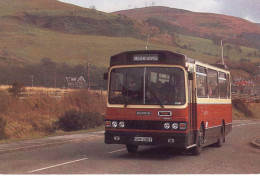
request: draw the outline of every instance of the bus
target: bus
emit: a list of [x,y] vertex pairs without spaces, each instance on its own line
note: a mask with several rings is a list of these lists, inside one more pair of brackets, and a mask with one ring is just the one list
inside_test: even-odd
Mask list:
[[120,53],[111,57],[108,72],[104,74],[104,79],[108,80],[108,89],[107,104],[105,120],[105,144],[125,144],[129,153],[137,153],[139,145],[172,147],[177,149],[188,150],[194,155],[200,155],[202,148],[208,145],[214,144],[219,147],[223,145],[226,135],[230,133],[232,129],[232,115],[230,73],[224,67],[211,65],[189,58],[182,54],[169,51],[155,50],[141,50],[137,51],[129,51]]

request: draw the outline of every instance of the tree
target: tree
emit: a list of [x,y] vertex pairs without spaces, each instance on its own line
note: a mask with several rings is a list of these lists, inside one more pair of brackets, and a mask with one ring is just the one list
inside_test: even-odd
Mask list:
[[26,91],[25,90],[24,84],[20,82],[15,82],[11,85],[13,86],[7,90],[14,95],[16,97],[22,92]]

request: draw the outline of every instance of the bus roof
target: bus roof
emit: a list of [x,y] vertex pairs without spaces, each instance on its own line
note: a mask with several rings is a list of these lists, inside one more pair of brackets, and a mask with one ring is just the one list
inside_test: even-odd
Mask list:
[[186,65],[186,56],[181,54],[169,51],[157,50],[142,50],[140,51],[129,51],[120,53],[111,57],[110,62],[110,66],[121,65],[129,65],[148,64],[166,64],[179,65],[185,67]]
[[[229,72],[225,69],[224,65],[217,65],[219,64],[212,65],[190,58],[182,54],[170,51],[160,50],[137,50],[135,51],[128,51],[117,54],[111,57],[110,62],[110,66],[123,65],[130,65],[151,64],[162,64],[175,65],[179,65],[185,68],[186,68],[187,64],[195,66],[195,65],[199,65],[218,70]],[[194,71],[194,67],[193,70],[191,71]]]
[[230,71],[226,69],[226,66],[221,64],[210,64],[199,61],[194,59],[188,58],[187,57],[186,62],[188,64],[186,64],[188,68],[189,71],[194,72],[196,71],[195,68],[196,65],[202,66],[206,68],[210,68],[215,70],[224,72],[229,73],[230,73]]

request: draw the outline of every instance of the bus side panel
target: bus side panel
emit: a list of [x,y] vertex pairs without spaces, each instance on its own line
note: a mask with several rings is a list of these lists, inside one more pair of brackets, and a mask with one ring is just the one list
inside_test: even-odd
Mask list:
[[205,139],[208,144],[213,143],[217,140],[220,134],[223,121],[224,121],[225,127],[225,132],[226,136],[231,130],[232,126],[232,108],[231,104],[197,104],[197,120],[198,120],[197,124],[197,128],[199,128],[200,124],[203,122],[205,130]]

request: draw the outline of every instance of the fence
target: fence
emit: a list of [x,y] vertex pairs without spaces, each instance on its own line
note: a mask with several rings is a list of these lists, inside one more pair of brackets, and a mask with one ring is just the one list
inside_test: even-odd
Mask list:
[[238,99],[243,101],[245,102],[249,102],[247,103],[252,102],[258,102],[259,104],[260,100],[260,96],[256,96],[245,94],[241,94],[233,92],[231,93],[232,97],[232,101],[234,99]]
[[[67,94],[71,92],[79,91],[79,89],[67,89],[53,88],[35,87],[26,87],[26,91],[23,92],[19,94],[19,99],[22,100],[30,98],[50,97],[52,98],[59,99],[63,97]],[[94,96],[102,98],[107,96],[107,91],[97,90],[89,90]],[[8,89],[12,86],[0,86],[0,90],[1,90],[9,94]],[[80,90],[82,90],[81,88]]]

